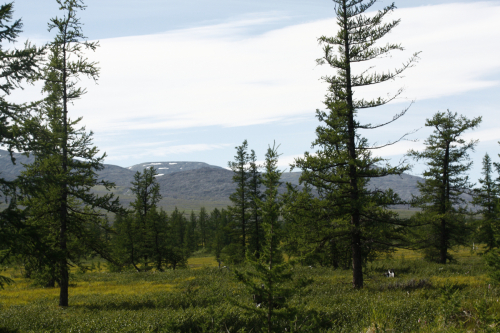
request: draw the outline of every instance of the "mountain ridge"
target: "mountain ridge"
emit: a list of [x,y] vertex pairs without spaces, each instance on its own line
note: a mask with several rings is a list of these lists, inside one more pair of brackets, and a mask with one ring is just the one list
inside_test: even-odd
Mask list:
[[[112,191],[120,196],[120,200],[124,206],[134,200],[130,187],[136,172],[140,172],[145,168],[156,167],[158,174],[157,179],[160,186],[160,192],[163,198],[161,205],[168,206],[170,202],[188,202],[192,206],[196,207],[197,203],[217,202],[220,207],[230,204],[229,195],[234,192],[236,187],[232,180],[233,172],[227,169],[202,162],[172,161],[146,162],[127,167],[122,167],[111,164],[104,164],[104,169],[98,172],[98,179],[114,182],[117,187]],[[407,174],[401,174],[372,179],[369,184],[369,188],[384,190],[391,188],[404,200],[410,200],[413,195],[418,195],[417,181],[423,181],[423,178]],[[14,180],[24,168],[22,165],[33,161],[33,157],[29,158],[21,154],[13,154],[17,161],[16,165],[13,165],[7,152],[0,151],[0,176],[8,180]],[[299,183],[300,172],[285,172],[281,178],[284,183],[288,182],[301,189],[302,187]],[[105,191],[102,189],[94,189],[97,193]],[[286,190],[283,185],[280,192]]]

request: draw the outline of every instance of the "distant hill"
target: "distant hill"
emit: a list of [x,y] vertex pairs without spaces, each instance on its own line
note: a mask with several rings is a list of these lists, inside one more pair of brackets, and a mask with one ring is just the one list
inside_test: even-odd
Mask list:
[[199,169],[202,168],[209,168],[220,169],[224,170],[226,169],[216,166],[210,165],[206,163],[202,162],[191,162],[175,161],[170,162],[149,162],[143,163],[128,167],[126,169],[136,172],[137,171],[142,172],[143,169],[148,168],[154,167],[158,172],[158,174],[167,174],[186,171]]
[[[229,195],[234,192],[235,186],[232,182],[233,171],[201,162],[172,161],[174,162],[147,162],[125,168],[115,165],[105,164],[105,168],[99,172],[99,178],[116,183],[117,188],[112,191],[120,196],[121,204],[128,205],[134,198],[130,190],[130,184],[136,172],[148,168],[153,167],[157,169],[158,174],[157,178],[160,185],[160,191],[163,198],[160,204],[167,210],[171,210],[175,206],[188,210],[192,209],[197,210],[203,206],[208,208],[219,207],[224,207],[230,204]],[[417,182],[423,180],[423,178],[406,174],[399,176],[390,176],[372,179],[369,187],[384,190],[391,188],[404,200],[409,200],[414,195],[418,195]],[[18,164],[13,165],[7,152],[0,150],[0,177],[10,180],[15,179],[24,168],[22,164],[31,162],[34,158],[27,158],[20,154],[14,154]],[[285,172],[281,180],[299,186],[300,172]],[[95,192],[101,193],[105,190],[101,188],[94,188]],[[281,191],[285,190],[283,185]]]

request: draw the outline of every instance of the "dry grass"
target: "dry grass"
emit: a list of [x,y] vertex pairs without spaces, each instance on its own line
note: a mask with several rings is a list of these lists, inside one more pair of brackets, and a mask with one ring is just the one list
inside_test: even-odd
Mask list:
[[201,257],[189,258],[188,261],[188,266],[191,268],[197,269],[207,267],[218,267],[218,263],[217,262],[213,256],[209,256],[211,257]]

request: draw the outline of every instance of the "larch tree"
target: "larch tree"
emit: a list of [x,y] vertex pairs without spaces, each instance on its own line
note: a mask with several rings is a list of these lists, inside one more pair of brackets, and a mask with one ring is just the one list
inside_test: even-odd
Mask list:
[[250,311],[254,312],[261,317],[261,321],[265,323],[264,331],[271,332],[285,331],[291,320],[296,318],[296,312],[287,301],[292,295],[300,290],[309,282],[305,280],[300,280],[287,284],[293,280],[292,275],[291,264],[283,259],[283,230],[280,221],[283,205],[283,198],[277,193],[281,184],[280,180],[282,173],[277,167],[279,155],[276,146],[268,147],[262,178],[262,183],[264,187],[264,195],[262,199],[256,199],[256,203],[261,210],[262,219],[261,224],[263,231],[264,240],[261,252],[247,252],[247,260],[254,269],[245,272],[235,271],[236,277],[241,282],[249,289],[259,303],[257,307],[250,307],[239,305]]
[[254,150],[251,150],[249,157],[249,166],[248,171],[250,176],[248,180],[249,207],[250,211],[249,224],[249,228],[250,234],[248,248],[249,246],[249,251],[255,252],[259,257],[259,253],[262,251],[263,243],[263,230],[261,224],[261,210],[257,204],[257,201],[263,199],[263,193],[261,193],[261,186],[262,182],[259,170],[261,166],[257,164],[257,158]]
[[99,43],[87,41],[81,30],[82,24],[77,16],[77,11],[86,9],[81,0],[56,0],[65,16],[51,19],[49,25],[49,31],[56,30],[56,38],[48,44],[48,59],[43,69],[42,78],[45,82],[43,91],[46,95],[36,121],[31,122],[30,129],[36,139],[29,144],[30,152],[36,158],[32,165],[27,165],[21,179],[21,188],[24,198],[22,204],[27,207],[30,217],[28,222],[40,228],[39,236],[44,242],[46,250],[43,254],[38,251],[35,255],[44,260],[46,265],[55,265],[55,276],[60,288],[59,306],[68,306],[69,266],[80,262],[80,258],[90,249],[109,259],[109,253],[101,240],[95,238],[95,228],[102,229],[107,228],[107,223],[103,216],[103,211],[120,212],[121,208],[117,199],[112,194],[98,196],[90,191],[93,186],[101,185],[110,190],[114,184],[98,179],[97,171],[102,170],[105,154],[100,155],[98,149],[92,143],[92,132],[87,133],[84,127],[76,128],[82,118],[70,119],[69,108],[74,101],[82,97],[86,91],[77,85],[82,76],[97,80],[99,73],[96,63],[88,61],[84,54],[85,50],[94,51]]
[[408,155],[417,161],[424,160],[428,168],[423,172],[424,182],[418,183],[420,194],[414,201],[413,206],[422,209],[416,215],[415,219],[424,225],[419,245],[424,251],[428,259],[443,264],[452,258],[448,250],[456,245],[464,245],[466,232],[466,210],[465,206],[466,202],[462,195],[466,193],[472,193],[472,186],[466,173],[470,170],[472,163],[469,154],[477,144],[477,140],[467,141],[462,137],[465,131],[477,128],[481,121],[481,117],[470,119],[449,111],[445,112],[437,112],[431,119],[427,119],[425,125],[434,129],[432,134],[425,141],[425,149],[421,151],[410,150]]
[[374,72],[371,67],[356,73],[354,65],[387,56],[393,51],[400,51],[404,48],[399,44],[387,44],[378,46],[377,42],[383,38],[399,24],[401,20],[395,20],[384,23],[385,17],[396,9],[394,3],[371,15],[365,13],[378,1],[374,0],[334,0],[339,31],[332,37],[321,36],[318,40],[323,46],[323,57],[316,62],[321,65],[326,64],[336,70],[336,75],[322,77],[329,86],[324,104],[327,111],[317,110],[317,117],[322,124],[315,129],[317,137],[311,147],[317,149],[314,155],[306,151],[304,158],[297,158],[291,168],[303,169],[300,183],[316,187],[332,215],[329,219],[332,226],[348,242],[352,256],[353,286],[357,288],[363,288],[363,275],[362,266],[372,248],[388,249],[395,244],[397,226],[404,222],[398,220],[397,215],[388,210],[388,206],[398,202],[398,198],[392,191],[370,190],[367,182],[372,178],[400,174],[408,169],[407,165],[390,166],[384,159],[371,155],[374,150],[401,141],[405,136],[381,146],[370,146],[366,138],[362,136],[361,131],[381,128],[394,122],[406,113],[408,107],[388,121],[378,124],[363,123],[360,119],[361,112],[388,104],[400,95],[404,89],[400,89],[392,95],[368,100],[354,98],[355,89],[379,84],[396,79],[407,69],[413,66],[418,59],[418,53],[413,54],[400,68],[380,73]]
[[235,160],[228,163],[229,168],[233,171],[233,182],[236,186],[236,191],[229,196],[233,206],[228,207],[228,210],[233,217],[233,223],[236,243],[233,243],[234,251],[231,252],[239,252],[239,255],[233,253],[232,257],[236,260],[244,260],[247,248],[248,234],[248,224],[250,213],[250,205],[249,184],[250,175],[248,171],[249,156],[248,155],[248,144],[246,139],[241,146],[236,147],[236,151]]
[[495,227],[500,226],[498,222],[499,208],[499,185],[493,176],[493,164],[489,155],[485,154],[482,163],[482,172],[483,178],[478,180],[482,187],[474,189],[474,198],[472,203],[481,208],[476,212],[482,215],[478,221],[477,240],[480,243],[486,244],[487,247],[486,252],[490,251],[499,245],[495,236]]
[[[6,147],[11,154],[11,160],[15,162],[12,153],[14,148],[21,150],[25,143],[24,133],[20,133],[23,128],[22,124],[25,118],[29,116],[30,108],[26,105],[19,105],[8,101],[8,96],[24,83],[33,81],[38,73],[38,68],[44,49],[33,46],[27,41],[23,49],[8,49],[5,44],[16,42],[23,25],[20,19],[13,21],[13,2],[0,5],[0,90],[2,94],[0,98],[0,147]],[[0,210],[0,248],[0,264],[9,259],[10,255],[23,247],[19,245],[26,242],[22,211],[16,205],[16,191],[13,183],[5,180],[2,176],[0,170],[0,199],[8,205],[5,209]],[[0,287],[11,280],[0,275]]]
[[148,264],[154,256],[158,257],[158,249],[155,248],[155,244],[158,244],[159,240],[158,230],[163,228],[158,226],[159,220],[155,218],[156,216],[157,203],[161,200],[160,187],[156,179],[157,172],[154,167],[144,168],[142,173],[138,171],[134,174],[134,180],[131,184],[131,190],[135,196],[135,200],[130,204],[133,209],[133,214],[135,218],[135,225],[134,229],[137,234],[138,240],[136,251],[138,255],[136,258],[137,262],[133,263],[134,268],[139,271],[139,260],[143,265],[143,269],[148,269]]

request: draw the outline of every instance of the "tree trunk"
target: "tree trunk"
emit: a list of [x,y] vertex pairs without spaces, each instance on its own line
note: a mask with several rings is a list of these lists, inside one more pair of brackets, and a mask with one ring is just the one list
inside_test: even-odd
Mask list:
[[[357,168],[354,163],[350,163],[349,170],[351,207],[351,234],[352,246],[353,288],[363,288],[362,260],[360,226],[360,218],[358,204],[359,197]],[[355,162],[357,157],[356,154],[356,148],[353,99],[350,62],[350,50],[348,30],[348,20],[346,0],[343,0],[343,17],[344,41],[346,68],[346,94],[348,113],[348,134],[349,138],[348,145],[348,150],[350,162]]]
[[[351,246],[353,259],[352,257],[353,280],[353,287],[357,289],[363,288],[363,282],[362,261],[361,240],[358,232],[354,232],[352,238],[352,242]],[[355,224],[354,220],[352,223]],[[353,221],[355,218],[353,216]]]
[[440,231],[439,258],[439,263],[446,264],[447,259],[448,239],[447,229],[446,222],[446,214],[449,208],[450,193],[449,172],[448,173],[449,165],[449,154],[450,144],[451,143],[447,142],[443,164],[443,173],[441,203],[441,213],[443,216],[441,219]]
[[[67,116],[68,112],[67,105],[68,101],[67,90],[67,73],[66,40],[63,40],[63,68],[62,73],[63,95],[63,130],[62,145],[62,160],[63,182],[61,185],[61,189],[62,193],[60,211],[60,233],[59,237],[61,256],[59,265],[60,273],[60,291],[59,306],[68,306],[69,282],[69,277],[67,257],[67,203],[68,198],[66,178],[67,174],[68,153],[67,149],[68,137],[68,129]],[[64,33],[65,39],[66,37],[66,31],[69,20],[69,16],[66,24]]]
[[439,263],[442,264],[446,264],[447,258],[447,236],[446,223],[446,219],[442,217],[441,222],[441,227],[440,248],[440,252]]

